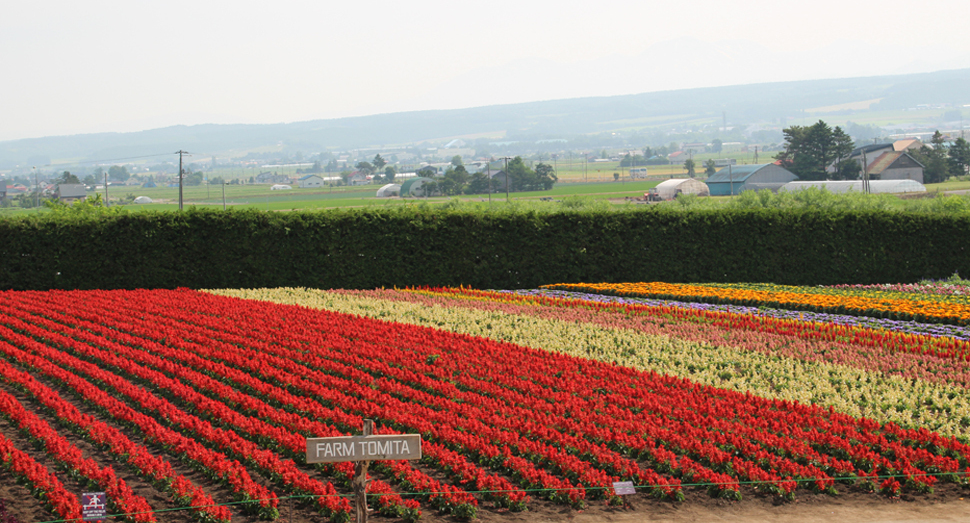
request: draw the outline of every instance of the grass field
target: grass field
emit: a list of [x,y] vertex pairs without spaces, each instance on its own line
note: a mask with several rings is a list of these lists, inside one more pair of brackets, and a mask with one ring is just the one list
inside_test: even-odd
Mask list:
[[[451,201],[453,197],[439,197],[418,199],[376,198],[377,185],[273,191],[268,184],[255,185],[226,185],[226,207],[251,208],[276,211],[335,208],[411,205],[419,203],[441,204]],[[614,200],[629,197],[639,197],[666,178],[685,176],[683,170],[673,166],[652,166],[649,171],[652,179],[632,181],[627,177],[628,169],[619,169],[618,162],[601,163],[589,169],[589,182],[584,182],[583,163],[559,161],[560,182],[550,191],[510,193],[509,198],[514,201],[534,201],[547,198],[558,200],[571,197],[584,196],[594,200]],[[170,187],[145,188],[133,187],[109,188],[109,195],[113,203],[127,195],[148,196],[154,200],[153,204],[125,205],[126,209],[133,212],[177,210],[178,206],[178,189]],[[223,206],[221,186],[203,186],[183,187],[184,205],[215,208]],[[951,180],[945,183],[926,185],[929,192],[970,190],[970,181]],[[36,209],[4,208],[0,210],[0,217],[20,216],[47,212],[46,208]],[[488,195],[464,195],[457,198],[465,201],[478,202],[489,202]],[[505,201],[505,193],[494,193],[490,199],[496,203]],[[619,181],[613,181],[612,172],[623,173]]]

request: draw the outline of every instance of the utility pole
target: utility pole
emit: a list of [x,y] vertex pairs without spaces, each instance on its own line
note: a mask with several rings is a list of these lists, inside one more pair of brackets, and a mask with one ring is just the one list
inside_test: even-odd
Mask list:
[[508,160],[512,158],[506,156],[502,158],[505,162],[505,181],[507,197],[507,203],[511,202],[510,201],[509,189],[510,183],[510,175],[508,169]]
[[184,178],[183,161],[183,154],[190,154],[184,150],[179,150],[174,154],[179,154],[179,211],[183,210],[183,182]]
[[754,157],[754,164],[758,164],[758,146],[755,146]]
[[109,207],[108,192],[108,171],[104,171],[104,179],[105,201],[105,207]]
[[222,185],[222,190],[223,208],[224,212],[226,209],[226,204],[225,187],[226,183],[224,179],[223,178]]
[[733,183],[733,171],[732,166],[729,162],[728,168],[729,166],[729,181],[731,193],[732,198],[734,196]]
[[494,160],[490,159],[487,162],[487,171],[488,183],[488,187],[489,209],[491,204],[492,184],[492,178],[490,174],[490,163]]
[[37,171],[36,166],[32,166],[35,176],[35,207],[39,207],[39,192],[40,192],[38,172]]
[[865,149],[862,150],[863,156],[863,193],[870,194],[869,183],[869,177],[868,170],[867,157]]

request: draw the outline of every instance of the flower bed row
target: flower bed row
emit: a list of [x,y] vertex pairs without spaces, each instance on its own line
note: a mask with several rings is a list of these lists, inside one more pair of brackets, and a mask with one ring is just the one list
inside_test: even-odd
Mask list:
[[914,299],[910,296],[878,297],[861,296],[850,292],[811,292],[806,288],[789,288],[782,286],[770,286],[764,291],[765,286],[737,285],[691,285],[656,282],[644,283],[597,284],[591,283],[545,285],[544,289],[562,290],[654,298],[783,308],[840,314],[844,313],[865,316],[936,323],[950,323],[960,325],[970,325],[970,303],[960,303],[929,299]]
[[637,305],[652,307],[674,307],[702,311],[710,311],[761,316],[787,320],[865,328],[928,336],[949,338],[970,341],[970,326],[898,320],[845,314],[835,314],[759,306],[751,306],[727,304],[718,304],[621,296],[570,291],[542,289],[530,289],[511,291],[498,291],[521,295],[557,298],[569,301],[579,300],[587,302],[598,302]]

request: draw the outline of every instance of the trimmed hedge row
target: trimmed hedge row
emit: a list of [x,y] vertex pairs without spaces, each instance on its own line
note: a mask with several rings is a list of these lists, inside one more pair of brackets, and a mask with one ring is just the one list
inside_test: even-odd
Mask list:
[[765,282],[787,284],[910,282],[925,278],[945,278],[957,271],[970,275],[970,217],[872,212],[825,213],[764,210],[753,211],[489,213],[414,208],[346,211],[273,213],[252,210],[130,214],[104,217],[66,217],[0,221],[0,289],[229,288],[300,286],[319,288],[366,288],[425,285],[464,285],[479,288],[529,288],[548,283],[648,281],[685,282]]

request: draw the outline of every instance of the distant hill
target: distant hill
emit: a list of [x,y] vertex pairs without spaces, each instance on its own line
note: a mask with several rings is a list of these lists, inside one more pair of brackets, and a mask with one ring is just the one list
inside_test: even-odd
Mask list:
[[667,91],[618,96],[582,98],[437,111],[418,111],[282,124],[177,126],[130,133],[106,133],[50,137],[0,142],[0,169],[26,165],[40,158],[83,160],[135,157],[183,149],[204,154],[251,150],[283,143],[289,148],[310,152],[333,148],[348,149],[415,143],[447,137],[504,131],[511,140],[518,136],[564,138],[625,128],[669,126],[699,118],[720,118],[724,112],[734,125],[802,116],[806,109],[836,106],[878,99],[868,110],[902,109],[929,103],[970,104],[970,68],[919,74],[757,84]]

